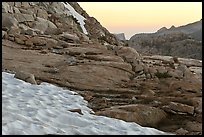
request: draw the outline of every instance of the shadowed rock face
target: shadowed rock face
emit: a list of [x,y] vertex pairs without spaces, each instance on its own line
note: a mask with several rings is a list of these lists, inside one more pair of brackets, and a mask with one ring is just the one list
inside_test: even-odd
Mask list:
[[159,29],[156,33],[136,34],[130,38],[129,42],[129,46],[133,47],[134,48],[139,52],[146,55],[155,54],[169,56],[176,56],[184,58],[187,58],[202,59],[202,20],[200,21],[189,24],[183,26],[177,27],[172,26],[172,27],[168,29],[165,27]]
[[[16,72],[21,71],[28,73],[33,76],[38,84],[44,81],[75,90],[85,98],[89,102],[89,106],[98,114],[130,121],[137,122],[144,126],[151,126],[169,132],[173,132],[179,134],[202,134],[199,127],[202,123],[202,61],[194,59],[189,59],[169,56],[151,55],[145,56],[131,47],[121,46],[114,36],[107,31],[95,19],[91,17],[76,3],[70,3],[77,11],[87,19],[86,27],[89,35],[82,33],[76,21],[72,16],[64,14],[64,6],[58,2],[48,3],[50,2],[5,2],[3,7],[4,11],[2,15],[8,24],[2,23],[2,70],[12,71]],[[179,40],[181,35],[184,40],[187,36],[183,34],[178,34],[173,37],[168,39],[175,39]],[[192,123],[195,123],[196,130],[193,129]],[[17,12],[19,19],[14,19]],[[56,18],[52,20],[51,15],[56,16]],[[157,39],[162,43],[162,39]]]

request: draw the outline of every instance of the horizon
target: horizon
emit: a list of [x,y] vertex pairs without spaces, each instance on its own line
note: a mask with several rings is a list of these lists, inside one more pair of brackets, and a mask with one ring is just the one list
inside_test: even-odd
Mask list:
[[163,27],[169,28],[172,26],[178,27],[199,21],[202,19],[202,2],[78,2],[79,5],[86,11],[89,16],[96,18],[100,23],[104,27],[110,32],[114,34],[124,33],[127,40],[134,35],[140,33],[154,33],[158,30]]

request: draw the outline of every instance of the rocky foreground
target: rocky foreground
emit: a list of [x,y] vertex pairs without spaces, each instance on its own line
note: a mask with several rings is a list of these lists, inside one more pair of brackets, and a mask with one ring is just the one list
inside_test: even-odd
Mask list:
[[[24,2],[6,3],[2,7],[3,14],[2,27],[2,71],[10,71],[16,73],[16,77],[37,85],[42,82],[47,82],[59,85],[63,87],[76,90],[89,102],[89,106],[95,111],[97,115],[102,115],[135,122],[143,126],[153,127],[163,131],[184,135],[198,135],[202,134],[202,61],[198,60],[179,58],[167,56],[141,56],[135,49],[124,46],[111,35],[102,28],[95,28],[91,25],[85,25],[89,34],[88,36],[79,31],[79,26],[71,16],[65,17],[63,11],[57,19],[50,17],[57,12],[53,10],[59,9],[63,10],[59,3],[54,3],[57,8],[48,8],[50,4],[44,4]],[[97,29],[99,33],[105,31],[104,36],[100,37],[100,33],[94,34]],[[88,22],[94,18],[86,18]],[[70,4],[76,9],[77,5]],[[78,12],[81,10],[78,6]],[[41,10],[41,14],[37,14]]]

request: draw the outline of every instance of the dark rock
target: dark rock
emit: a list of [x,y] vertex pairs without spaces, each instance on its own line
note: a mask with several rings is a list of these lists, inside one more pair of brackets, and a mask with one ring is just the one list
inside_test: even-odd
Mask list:
[[72,109],[68,111],[75,112],[76,112],[82,115],[84,114],[81,112],[81,109]]

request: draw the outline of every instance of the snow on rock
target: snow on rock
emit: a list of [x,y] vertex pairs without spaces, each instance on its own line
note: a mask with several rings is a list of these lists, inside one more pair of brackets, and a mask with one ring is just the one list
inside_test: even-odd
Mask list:
[[68,2],[62,2],[64,5],[67,10],[68,8],[68,11],[72,16],[78,20],[78,22],[80,25],[83,31],[83,33],[88,34],[88,33],[84,25],[85,25],[85,21],[84,23],[85,18],[77,12],[75,10]]
[[[75,92],[58,87],[51,84],[45,83],[41,83],[41,85],[34,85],[30,84],[18,79],[14,78],[14,74],[10,74],[2,71],[2,134],[5,135],[11,134],[16,135],[16,134],[20,135],[24,134],[29,135],[37,134],[35,135],[56,134],[64,134],[69,135],[86,134],[90,135],[107,134],[118,134],[120,135],[125,134],[148,135],[156,135],[169,134],[156,129],[152,128],[143,127],[133,122],[127,122],[120,120],[103,116],[97,116],[92,113],[94,113],[91,109],[87,107],[87,101],[84,100],[82,96],[81,96]],[[75,109],[81,109],[82,114],[75,112],[69,111]]]

